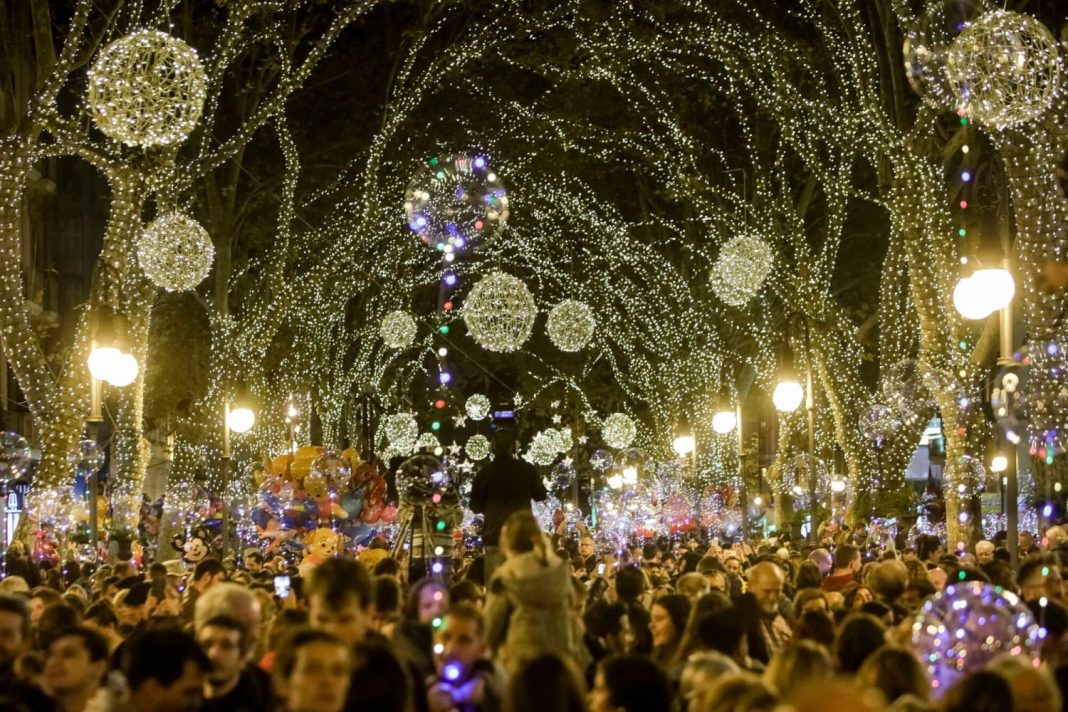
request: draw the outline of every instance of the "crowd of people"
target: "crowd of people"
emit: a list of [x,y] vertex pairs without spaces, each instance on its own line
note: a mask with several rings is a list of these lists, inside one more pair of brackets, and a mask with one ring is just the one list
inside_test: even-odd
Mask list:
[[[266,560],[257,549],[246,550],[238,562],[207,557],[188,573],[156,562],[140,573],[129,561],[99,566],[32,562],[15,547],[0,585],[0,710],[175,712],[191,710],[322,712],[399,709],[414,712],[550,710],[604,712],[815,710],[941,710],[1054,712],[1061,709],[1068,662],[1060,657],[1068,620],[1059,556],[1068,536],[1053,526],[1039,547],[1030,534],[1020,535],[1020,566],[1011,567],[1003,539],[949,552],[936,537],[920,536],[912,549],[869,549],[840,529],[825,530],[819,543],[659,541],[604,551],[589,530],[544,532],[527,508],[508,515],[499,531],[500,566],[459,566],[454,575],[412,577],[402,563],[383,555],[371,568],[348,556],[326,560],[303,579],[281,559]],[[935,700],[922,662],[910,645],[912,616],[950,581],[984,581],[1021,595],[1047,630],[1038,669],[1008,657],[969,674]]]

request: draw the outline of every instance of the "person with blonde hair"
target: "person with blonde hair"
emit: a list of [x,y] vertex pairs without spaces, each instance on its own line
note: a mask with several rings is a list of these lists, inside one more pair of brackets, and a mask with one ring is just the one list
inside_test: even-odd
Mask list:
[[834,673],[834,664],[828,651],[821,645],[809,640],[800,640],[790,644],[772,658],[763,675],[764,682],[782,698],[788,697],[795,692],[803,685],[832,677]]
[[573,658],[577,653],[581,637],[570,614],[574,595],[571,582],[570,563],[561,559],[551,550],[549,541],[531,511],[519,511],[508,517],[502,529],[500,544],[505,556],[505,561],[491,579],[485,607],[486,639],[495,654],[495,660],[509,673],[515,672],[522,662],[547,652],[556,652]]
[[862,664],[857,674],[857,678],[863,685],[877,689],[881,692],[887,704],[893,703],[900,699],[910,698],[926,703],[930,696],[930,689],[925,672],[920,662],[912,652],[902,647],[886,645],[873,652]]
[[691,708],[697,712],[770,712],[778,707],[778,701],[775,695],[759,677],[745,672],[741,673],[729,673],[718,678],[716,682],[697,696],[696,704]]

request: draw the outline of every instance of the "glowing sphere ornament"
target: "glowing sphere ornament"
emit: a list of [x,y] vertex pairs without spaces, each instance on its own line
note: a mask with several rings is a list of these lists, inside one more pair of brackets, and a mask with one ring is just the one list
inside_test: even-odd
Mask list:
[[1040,665],[1039,653],[1046,631],[1037,624],[1029,608],[1014,594],[999,587],[976,581],[947,584],[944,590],[927,601],[913,621],[911,644],[925,668],[933,692],[938,696],[969,673],[982,669],[995,658],[1004,655],[1020,656],[1036,669]]
[[622,413],[613,413],[606,418],[602,427],[602,435],[605,443],[611,447],[620,449],[629,447],[636,437],[637,429],[632,418]]
[[606,451],[602,449],[596,449],[591,455],[589,461],[591,466],[595,469],[603,472],[611,468],[614,463],[613,457]]
[[195,220],[179,212],[170,212],[159,217],[147,226],[140,236],[137,251],[138,262],[146,276],[156,285],[168,291],[184,291],[193,289],[207,277],[211,269],[214,253],[212,242],[206,230]]
[[473,339],[487,350],[499,352],[512,352],[518,350],[530,336],[536,315],[536,307],[533,297],[525,284],[516,277],[500,272],[494,272],[480,280],[471,291],[463,308],[463,318]]
[[[781,472],[781,478],[778,484],[779,491],[792,497],[795,509],[809,509],[814,505],[826,505],[830,503],[831,493],[831,478],[826,464],[820,459],[803,452],[783,465]],[[815,495],[815,502],[811,499]]]
[[77,472],[84,474],[89,474],[98,471],[103,465],[105,461],[105,454],[103,449],[96,441],[88,439],[84,439],[79,442],[77,450],[69,457],[70,464],[74,467]]
[[484,435],[477,434],[470,437],[465,446],[465,452],[471,460],[478,461],[486,459],[490,454],[490,444],[488,440]]
[[948,51],[946,66],[947,77],[962,112],[986,125],[1001,128],[1038,119],[1049,107],[1057,90],[1060,66],[1056,39],[1044,24],[1030,15],[994,9],[983,15],[961,32]]
[[901,425],[896,413],[894,410],[885,405],[876,404],[867,413],[861,416],[859,425],[864,436],[877,448],[882,448],[886,441],[890,439]]
[[888,406],[895,411],[904,422],[927,414],[935,407],[934,399],[928,387],[927,375],[931,370],[922,362],[912,359],[905,359],[891,366],[883,379],[882,386],[883,399]]
[[738,307],[744,306],[759,292],[772,268],[774,261],[774,254],[769,245],[755,235],[740,235],[729,240],[722,248],[710,276],[711,287],[722,301],[731,306]]
[[97,127],[109,137],[131,146],[150,147],[174,145],[185,140],[201,116],[206,95],[207,80],[203,66],[195,50],[183,41],[159,31],[145,30],[121,38],[108,45],[97,57],[88,73],[88,104]]
[[28,441],[16,432],[0,432],[0,481],[9,481],[17,478],[24,474],[30,466],[32,453]]
[[586,303],[575,300],[565,300],[554,307],[549,314],[547,324],[547,332],[551,341],[561,350],[567,352],[577,352],[586,346],[592,338],[596,325],[592,310]]
[[433,450],[440,446],[440,442],[434,434],[430,432],[426,432],[419,435],[417,438],[414,446],[416,450]]
[[903,47],[904,65],[907,78],[913,90],[931,107],[941,111],[957,109],[946,73],[947,54],[952,43],[969,24],[985,13],[989,5],[981,0],[928,0],[924,5],[924,12],[909,26],[905,28],[905,39]]
[[384,317],[380,326],[380,334],[384,342],[389,348],[398,349],[404,349],[412,345],[415,339],[417,327],[415,321],[409,313],[401,310],[391,312]]
[[506,223],[509,211],[507,191],[485,157],[476,155],[433,158],[417,172],[411,181],[405,194],[404,208],[408,227],[426,244],[446,254],[459,252],[477,239],[491,236]]
[[532,439],[525,457],[534,464],[545,466],[551,465],[559,455],[559,451],[554,437],[544,431],[535,434]]
[[488,417],[491,407],[491,402],[485,395],[479,394],[474,394],[467,399],[465,403],[465,411],[468,417],[473,420],[480,421]]
[[385,417],[382,422],[381,431],[388,445],[402,453],[409,453],[415,448],[419,433],[418,423],[411,413],[397,413]]

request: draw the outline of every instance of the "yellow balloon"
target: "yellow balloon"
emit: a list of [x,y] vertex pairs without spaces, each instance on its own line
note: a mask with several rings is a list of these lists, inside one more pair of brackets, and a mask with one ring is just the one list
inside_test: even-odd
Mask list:
[[318,472],[311,472],[303,479],[303,486],[306,493],[312,497],[317,497],[327,491],[328,483],[326,476]]

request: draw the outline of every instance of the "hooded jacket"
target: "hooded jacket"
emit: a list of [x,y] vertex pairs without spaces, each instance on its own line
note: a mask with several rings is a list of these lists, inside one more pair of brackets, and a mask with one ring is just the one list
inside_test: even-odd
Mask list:
[[533,552],[528,552],[508,560],[497,570],[490,584],[485,613],[487,641],[496,654],[496,660],[506,672],[514,673],[521,662],[546,652],[553,652],[574,658],[582,639],[571,613],[574,594],[571,585],[569,564],[550,553],[546,564],[539,560]]

